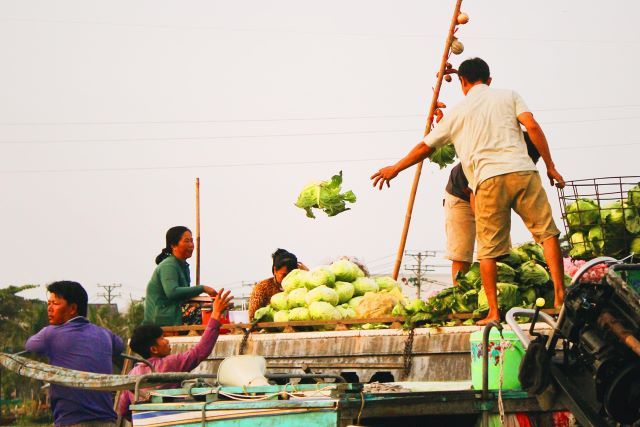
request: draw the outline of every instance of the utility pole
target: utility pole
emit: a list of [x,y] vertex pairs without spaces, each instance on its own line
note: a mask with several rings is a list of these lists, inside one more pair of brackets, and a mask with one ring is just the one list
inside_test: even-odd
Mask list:
[[410,253],[404,253],[415,260],[415,264],[411,265],[405,265],[405,270],[409,271],[414,273],[414,277],[409,279],[409,283],[416,287],[417,298],[421,298],[421,286],[423,282],[427,280],[425,276],[427,272],[431,272],[435,270],[426,262],[427,258],[436,256],[436,251],[422,251],[424,252]]
[[102,288],[106,291],[98,294],[98,297],[104,297],[107,302],[107,304],[111,305],[113,300],[117,297],[121,296],[121,294],[117,293],[119,294],[114,293],[114,291],[123,286],[120,284],[113,284],[109,285],[98,285],[99,288]]

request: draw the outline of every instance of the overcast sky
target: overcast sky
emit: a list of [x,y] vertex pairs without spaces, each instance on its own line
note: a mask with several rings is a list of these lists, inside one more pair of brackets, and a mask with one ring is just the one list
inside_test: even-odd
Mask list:
[[[241,284],[270,276],[270,254],[278,247],[289,249],[311,267],[345,253],[364,259],[375,273],[390,272],[400,235],[414,169],[393,180],[391,189],[380,192],[370,187],[369,175],[405,154],[421,138],[454,1],[190,1],[0,0],[0,10],[0,192],[2,229],[0,286],[47,283],[62,279],[78,280],[87,287],[92,301],[99,302],[97,284],[122,284],[120,304],[143,295],[168,228],[176,224],[195,228],[195,177],[201,179],[202,283],[239,289]],[[451,58],[454,66],[472,55],[484,58],[491,67],[494,87],[514,89],[520,93],[545,129],[558,170],[568,179],[639,174],[640,139],[636,130],[640,117],[640,95],[636,79],[640,41],[636,20],[640,2],[468,0],[462,3],[471,20],[456,33],[465,46],[464,54]],[[442,250],[445,246],[442,199],[448,172],[430,164],[424,169],[407,246],[409,250]],[[345,189],[352,189],[359,198],[353,209],[333,218],[308,219],[293,203],[307,181],[329,178],[342,169]],[[442,88],[441,101],[453,106],[463,97],[456,79]],[[530,238],[518,219],[514,219],[513,242],[523,242]],[[559,202],[554,188],[546,186],[559,226]],[[42,287],[29,295],[46,297]]]

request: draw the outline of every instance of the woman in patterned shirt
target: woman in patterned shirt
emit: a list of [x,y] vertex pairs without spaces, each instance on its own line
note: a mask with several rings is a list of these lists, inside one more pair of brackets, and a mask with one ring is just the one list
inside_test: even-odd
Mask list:
[[272,267],[273,277],[269,278],[257,283],[253,289],[248,303],[249,319],[253,319],[255,311],[262,307],[267,306],[270,302],[271,297],[277,293],[282,292],[281,283],[288,273],[297,268],[308,269],[303,265],[298,263],[297,257],[293,254],[283,249],[277,249],[272,255],[273,262]]

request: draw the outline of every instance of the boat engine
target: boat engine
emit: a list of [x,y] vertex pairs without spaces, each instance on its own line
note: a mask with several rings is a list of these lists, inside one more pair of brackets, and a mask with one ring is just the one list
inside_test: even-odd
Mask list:
[[[640,292],[630,279],[634,274],[640,273],[640,265],[615,264],[610,266],[609,271],[601,283],[580,283],[579,278],[574,278],[574,284],[567,289],[566,297],[553,334],[549,339],[543,336],[537,339],[538,353],[535,362],[532,354],[528,363],[538,363],[536,367],[528,366],[528,372],[539,372],[536,384],[536,394],[546,387],[551,378],[562,395],[561,399],[576,416],[581,425],[610,426],[617,423],[632,424],[640,419]],[[542,367],[540,362],[548,366]]]

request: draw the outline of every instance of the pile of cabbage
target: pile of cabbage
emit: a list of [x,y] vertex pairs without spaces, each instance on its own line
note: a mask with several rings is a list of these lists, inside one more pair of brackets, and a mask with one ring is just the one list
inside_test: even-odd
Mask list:
[[[499,308],[504,313],[513,307],[533,308],[538,297],[543,297],[545,301],[545,308],[553,308],[554,298],[554,290],[550,275],[545,262],[541,245],[532,242],[528,242],[513,249],[497,263],[497,293]],[[454,325],[448,318],[449,314],[464,313],[473,313],[474,318],[484,317],[489,309],[487,297],[481,282],[479,263],[472,263],[470,270],[465,274],[459,273],[457,277],[458,286],[447,288],[425,301],[415,300],[406,305],[397,305],[393,310],[392,314],[406,317],[409,324]],[[569,283],[571,278],[565,275],[565,286]],[[469,319],[464,324],[473,324],[475,320]]]
[[[290,272],[282,282],[283,292],[273,295],[268,306],[258,309],[255,313],[253,321],[274,322],[325,320],[337,320],[355,318],[361,319],[390,316],[393,309],[404,298],[399,283],[389,277],[366,277],[363,271],[353,262],[346,260],[339,260],[329,265],[321,266],[311,271],[297,269]],[[330,327],[316,327],[316,329],[333,329]]]
[[566,221],[569,227],[569,236],[568,241],[571,248],[569,254],[572,258],[587,259],[604,255],[621,258],[631,253],[640,254],[640,183],[627,191],[627,197],[623,200],[604,201],[599,204],[592,199],[581,198],[566,206]]

